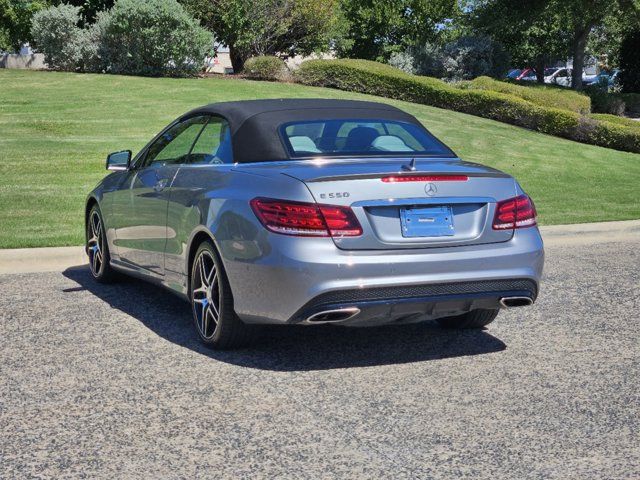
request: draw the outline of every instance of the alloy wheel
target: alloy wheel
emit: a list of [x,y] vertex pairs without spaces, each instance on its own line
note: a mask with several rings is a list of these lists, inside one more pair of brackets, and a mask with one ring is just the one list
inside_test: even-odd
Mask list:
[[96,210],[93,210],[90,216],[89,227],[89,238],[87,244],[87,251],[89,258],[89,264],[93,275],[97,277],[100,273],[104,260],[103,235],[101,218]]
[[192,304],[198,330],[204,339],[211,339],[215,333],[220,317],[220,290],[218,273],[216,267],[212,254],[204,249],[195,260],[192,280],[193,284]]

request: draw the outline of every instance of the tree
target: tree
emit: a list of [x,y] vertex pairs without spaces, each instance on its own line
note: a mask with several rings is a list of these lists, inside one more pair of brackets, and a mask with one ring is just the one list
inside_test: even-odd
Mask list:
[[582,90],[582,75],[584,67],[584,61],[587,45],[591,34],[594,30],[605,25],[613,18],[637,17],[640,7],[640,0],[540,0],[545,6],[545,10],[555,13],[571,34],[568,54],[573,58],[572,87],[577,90]]
[[620,80],[623,92],[628,93],[640,93],[640,52],[639,48],[640,42],[640,30],[635,31],[627,34],[623,39],[620,50],[620,70],[621,68]]
[[113,7],[115,0],[56,0],[51,2],[52,4],[57,5],[64,3],[72,5],[80,8],[80,19],[81,26],[93,23],[96,19],[96,17],[99,12],[107,10]]
[[32,16],[37,12],[49,6],[49,2],[42,0],[38,1],[20,0],[0,0],[0,50],[18,50],[23,43],[32,42],[32,38],[30,33]]
[[340,0],[341,15],[346,21],[346,30],[337,45],[339,55],[347,57],[384,61],[388,60],[392,53],[405,51],[412,47],[435,41],[444,29],[446,22],[458,14],[457,2],[449,0],[384,0]]
[[30,32],[32,18],[37,12],[51,6],[58,6],[64,4],[68,4],[79,8],[80,14],[79,26],[94,22],[98,12],[108,9],[113,6],[114,0],[0,0],[0,50],[18,50],[23,43],[34,43]]
[[[471,12],[477,9],[483,9],[487,14],[486,18],[496,17],[494,23],[502,25],[514,35],[519,31],[513,27],[519,23],[511,21],[518,18],[527,25],[527,29],[521,31],[523,37],[525,32],[532,35],[532,39],[528,37],[519,43],[516,35],[513,39],[520,46],[532,43],[533,49],[541,54],[546,52],[563,53],[567,57],[573,57],[572,87],[579,90],[582,86],[582,75],[586,48],[592,31],[602,27],[615,18],[637,17],[640,6],[640,0],[523,0],[517,3],[504,0],[478,0],[469,2]],[[493,33],[498,34],[495,27]],[[502,39],[505,44],[510,44]]]
[[570,54],[573,58],[572,83],[572,87],[578,90],[582,90],[582,74],[584,66],[584,59],[588,40],[591,33],[594,28],[603,23],[606,18],[619,12],[619,1],[613,0],[553,0],[550,7],[557,11],[565,21],[568,28],[572,35],[571,41]]
[[328,50],[330,37],[335,17],[334,13],[337,0],[182,0],[183,5],[207,28],[214,32],[217,40],[229,47],[232,64],[235,72],[242,71],[245,62],[250,56],[282,54],[287,55],[308,54],[321,49]]
[[543,83],[545,66],[560,58],[565,58],[570,42],[570,36],[566,30],[559,15],[548,2],[543,2],[536,0],[525,0],[515,4],[510,0],[494,0],[490,1],[473,2],[473,8],[468,9],[468,23],[473,31],[484,33],[503,44],[510,54],[514,64],[526,67],[535,67],[536,74],[538,83]]
[[623,17],[619,16],[608,17],[601,25],[594,27],[591,33],[587,45],[587,51],[599,56],[598,57],[599,65],[606,70],[610,70],[619,65],[619,55],[622,41],[627,33],[636,29],[640,25],[640,21],[632,15],[627,15]]

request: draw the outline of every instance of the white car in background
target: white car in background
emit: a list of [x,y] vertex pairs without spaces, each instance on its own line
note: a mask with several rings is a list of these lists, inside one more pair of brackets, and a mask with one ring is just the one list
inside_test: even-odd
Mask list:
[[571,81],[572,69],[568,68],[558,68],[549,75],[545,75],[544,82],[547,84],[553,84],[568,87],[570,87],[572,82]]

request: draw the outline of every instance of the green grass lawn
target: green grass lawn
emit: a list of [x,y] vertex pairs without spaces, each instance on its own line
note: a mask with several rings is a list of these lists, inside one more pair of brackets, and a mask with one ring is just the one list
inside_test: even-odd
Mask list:
[[640,155],[611,150],[568,141],[489,120],[437,108],[332,90],[298,85],[247,81],[225,78],[189,79],[156,79],[120,76],[0,70],[0,248],[82,244],[83,238],[83,212],[85,196],[106,173],[104,163],[107,152],[123,149],[137,150],[166,124],[191,108],[216,101],[283,97],[314,97],[371,99],[393,104],[413,114],[464,159],[496,167],[516,176],[535,201],[543,224],[572,223],[640,218]]

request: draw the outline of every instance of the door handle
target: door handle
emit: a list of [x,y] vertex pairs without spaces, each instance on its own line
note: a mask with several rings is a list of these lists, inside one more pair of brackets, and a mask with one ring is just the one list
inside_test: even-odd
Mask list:
[[159,192],[163,190],[167,186],[168,180],[168,179],[164,178],[166,179],[159,179],[155,185],[153,186],[154,191]]

